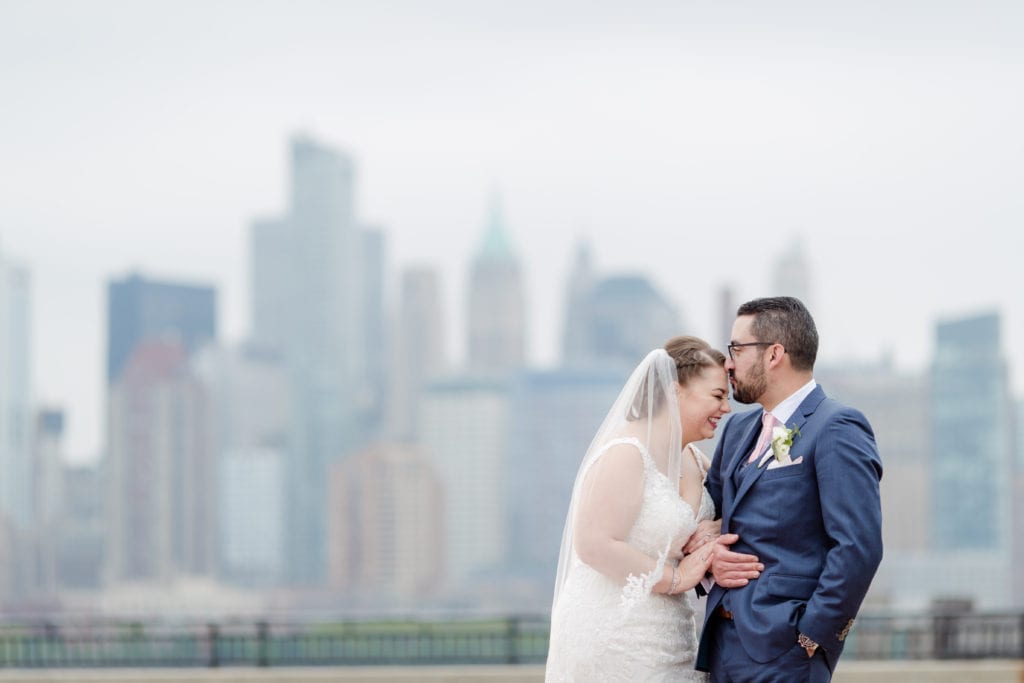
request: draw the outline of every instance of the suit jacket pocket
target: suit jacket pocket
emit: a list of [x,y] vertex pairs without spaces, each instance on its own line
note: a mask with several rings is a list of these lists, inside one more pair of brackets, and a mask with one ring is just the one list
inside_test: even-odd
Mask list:
[[806,601],[810,599],[818,585],[818,577],[774,574],[768,577],[767,590],[769,594],[777,597],[797,599]]
[[768,469],[761,475],[760,479],[766,481],[802,475],[810,471],[808,466],[801,462],[785,466]]

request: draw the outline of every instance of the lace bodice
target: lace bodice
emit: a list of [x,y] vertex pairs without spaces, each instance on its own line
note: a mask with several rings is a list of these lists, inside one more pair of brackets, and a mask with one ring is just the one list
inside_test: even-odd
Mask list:
[[[704,675],[692,670],[697,644],[692,602],[695,598],[690,594],[668,595],[651,593],[651,588],[661,576],[630,576],[625,586],[584,564],[574,553],[572,568],[553,613],[547,673],[547,681],[705,681]],[[628,443],[636,447],[643,461],[644,479],[641,509],[626,541],[649,556],[664,559],[671,549],[683,546],[701,520],[715,518],[714,505],[706,489],[696,512],[678,495],[678,483],[672,482],[662,473],[639,440],[626,437],[612,440],[602,446],[602,452],[618,444]],[[701,472],[704,465],[695,452]]]
[[[651,556],[658,556],[665,551],[665,540],[669,539],[681,546],[693,532],[700,521],[714,518],[714,505],[707,490],[703,491],[699,508],[696,512],[679,496],[678,487],[659,471],[653,459],[638,439],[627,437],[608,442],[604,449],[623,443],[629,443],[640,451],[644,464],[644,488],[643,505],[627,541]],[[703,465],[698,455],[690,451],[697,460],[700,470],[703,474]]]

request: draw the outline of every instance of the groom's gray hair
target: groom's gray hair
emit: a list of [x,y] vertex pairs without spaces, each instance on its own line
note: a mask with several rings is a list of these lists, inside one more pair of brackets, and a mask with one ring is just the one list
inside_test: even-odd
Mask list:
[[812,370],[816,359],[818,344],[818,335],[813,317],[801,301],[793,297],[767,297],[753,300],[742,304],[737,311],[737,316],[751,315],[754,319],[750,330],[758,341],[782,344],[791,359],[793,368],[799,370]]

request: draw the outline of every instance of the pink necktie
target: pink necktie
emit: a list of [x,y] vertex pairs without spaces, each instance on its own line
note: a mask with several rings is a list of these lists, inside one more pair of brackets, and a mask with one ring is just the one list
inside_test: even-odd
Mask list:
[[748,459],[748,464],[754,462],[763,455],[771,439],[773,429],[779,422],[771,412],[763,412],[762,419],[763,426],[757,444]]

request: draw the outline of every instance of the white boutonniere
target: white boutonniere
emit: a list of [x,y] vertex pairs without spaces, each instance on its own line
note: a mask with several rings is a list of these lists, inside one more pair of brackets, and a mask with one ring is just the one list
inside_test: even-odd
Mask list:
[[[790,451],[794,441],[800,434],[798,427],[789,428],[782,426],[775,426],[772,432],[771,449],[777,462],[781,465],[789,464],[791,462]],[[762,462],[767,461],[766,457]]]

